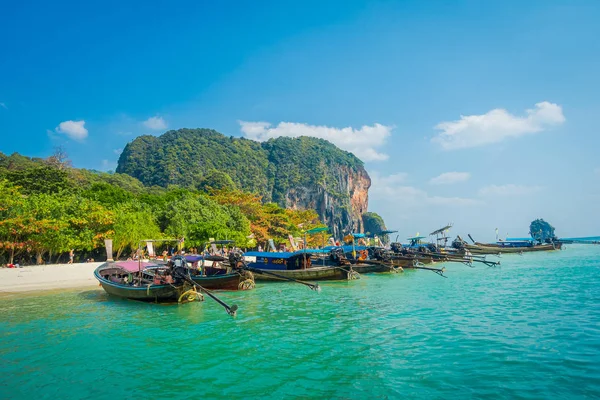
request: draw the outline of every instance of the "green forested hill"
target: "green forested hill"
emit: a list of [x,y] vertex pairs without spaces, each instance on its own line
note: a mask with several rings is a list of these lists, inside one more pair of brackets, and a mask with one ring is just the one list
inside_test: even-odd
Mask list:
[[282,207],[297,209],[313,209],[317,211],[322,221],[332,228],[332,233],[336,236],[344,232],[363,230],[362,214],[367,210],[370,179],[360,160],[352,154],[342,150],[325,140],[307,137],[294,138],[280,137],[262,143],[242,138],[228,137],[210,129],[182,129],[175,131],[170,131],[158,137],[150,136],[141,136],[129,143],[121,154],[116,172],[129,175],[138,179],[146,185],[156,185],[164,187],[174,185],[203,190],[212,187],[220,188],[229,184],[240,190],[259,195],[265,203],[272,201]]
[[258,142],[239,138],[230,138],[210,129],[183,129],[176,131],[170,131],[159,137],[151,136],[140,136],[127,145],[120,156],[116,172],[127,174],[136,178],[148,186],[155,185],[161,186],[176,185],[192,188],[197,188],[199,184],[207,175],[215,170],[227,173],[238,188],[247,191],[255,191],[269,200],[272,186],[268,179],[269,163],[267,155]]
[[296,138],[281,137],[262,143],[242,138],[227,137],[213,130],[205,129],[182,129],[175,131],[170,131],[159,137],[143,136],[137,138],[126,146],[120,157],[116,172],[130,175],[138,179],[146,185],[157,185],[165,187],[172,184],[196,188],[210,174],[215,170],[228,175],[239,189],[261,195],[265,201],[274,201],[282,206],[286,205],[285,197],[289,190],[297,187],[319,185],[331,188],[330,194],[342,195],[336,191],[335,170],[342,166],[352,170],[364,170],[362,162],[352,154],[344,151],[324,140],[306,137]]

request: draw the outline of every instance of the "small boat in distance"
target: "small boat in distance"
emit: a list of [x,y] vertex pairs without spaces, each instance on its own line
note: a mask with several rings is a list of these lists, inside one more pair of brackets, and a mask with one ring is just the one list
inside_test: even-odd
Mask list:
[[470,244],[465,241],[459,236],[453,241],[452,246],[458,250],[468,251],[472,254],[501,254],[530,252],[559,250],[562,246],[561,242],[540,243],[533,240],[505,241],[499,241],[495,243],[483,243],[474,241],[469,235],[474,244]]

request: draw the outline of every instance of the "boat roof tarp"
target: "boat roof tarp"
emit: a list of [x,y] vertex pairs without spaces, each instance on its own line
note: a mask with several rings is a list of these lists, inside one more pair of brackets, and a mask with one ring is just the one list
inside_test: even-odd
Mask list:
[[258,257],[273,258],[287,258],[285,259],[292,257],[301,253],[302,252],[265,252],[252,251],[244,253],[244,256]]
[[365,234],[363,233],[352,233],[352,236],[355,238],[365,238]]
[[340,248],[346,253],[352,252],[353,250],[358,251],[362,250],[366,250],[367,248],[366,246],[362,246],[356,245],[355,246],[349,245],[345,245],[343,246],[325,246],[323,250],[329,251]]
[[204,257],[201,255],[185,255],[185,257],[186,261],[190,262],[194,262],[202,260]]
[[449,225],[444,226],[444,227],[434,231],[431,233],[429,234],[431,235],[435,235],[440,234],[444,232],[452,227],[453,226],[449,224]]
[[314,249],[309,248],[305,249],[299,250],[294,253],[299,254],[320,254],[329,253],[330,251],[331,250],[323,249]]
[[141,261],[143,262],[139,263],[139,261],[134,260],[130,260],[128,261],[119,261],[115,262],[115,265],[129,272],[138,272],[141,268],[143,271],[143,269],[151,267],[156,267],[160,266],[154,263]]
[[384,235],[399,232],[396,230],[386,230],[382,231],[376,234],[380,235]]
[[407,240],[412,240],[410,241],[417,240],[425,239],[428,237],[424,236],[414,236],[416,237],[407,238]]

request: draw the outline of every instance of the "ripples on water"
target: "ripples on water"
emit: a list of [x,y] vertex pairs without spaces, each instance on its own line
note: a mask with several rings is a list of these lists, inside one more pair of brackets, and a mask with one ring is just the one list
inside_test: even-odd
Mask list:
[[600,398],[600,246],[570,246],[567,250],[545,254],[505,255],[500,268],[470,267],[452,264],[447,266],[448,280],[426,271],[409,271],[399,275],[369,275],[358,281],[323,283],[321,294],[295,284],[260,284],[256,291],[219,294],[225,301],[240,305],[239,315],[233,320],[213,301],[177,306],[154,305],[110,298],[101,291],[71,292],[34,297],[0,299],[0,397],[13,398],[158,398],[220,397],[329,398],[455,398],[474,397],[497,398]]

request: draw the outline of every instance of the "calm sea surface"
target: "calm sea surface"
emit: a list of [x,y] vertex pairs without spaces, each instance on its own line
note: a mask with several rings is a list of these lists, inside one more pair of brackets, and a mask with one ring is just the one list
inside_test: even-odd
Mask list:
[[166,306],[114,299],[100,290],[0,299],[0,398],[188,398],[490,398],[546,399],[551,398],[600,398],[600,246],[571,245],[561,252],[503,256],[501,269],[448,264],[446,279],[427,271],[410,271],[396,275],[366,275],[359,281],[321,284],[323,291],[318,294],[303,286],[285,283],[259,284],[255,291],[220,294],[223,299],[240,307],[235,320],[208,298],[202,303]]

